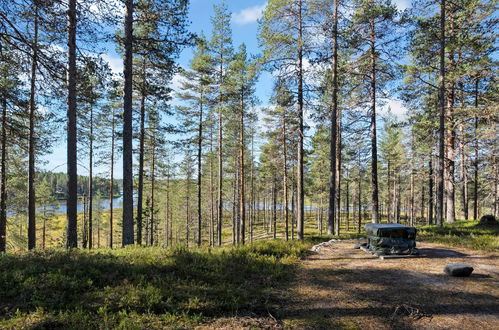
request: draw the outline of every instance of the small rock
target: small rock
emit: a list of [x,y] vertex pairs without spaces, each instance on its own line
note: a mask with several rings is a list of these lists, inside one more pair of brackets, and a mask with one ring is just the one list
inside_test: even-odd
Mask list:
[[354,247],[354,249],[360,249],[362,247],[366,247],[367,245],[367,243],[358,243],[360,244],[355,244]]
[[473,271],[474,270],[472,266],[467,264],[449,264],[445,266],[444,271],[449,275],[459,277],[465,277],[470,276]]

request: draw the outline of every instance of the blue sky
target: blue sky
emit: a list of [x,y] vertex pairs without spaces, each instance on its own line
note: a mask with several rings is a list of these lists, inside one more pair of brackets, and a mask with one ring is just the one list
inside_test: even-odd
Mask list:
[[[259,54],[257,37],[258,27],[257,20],[265,6],[266,0],[227,0],[226,2],[229,9],[232,13],[232,23],[234,48],[237,48],[241,43],[245,43],[249,54]],[[201,34],[202,30],[209,39],[211,26],[210,18],[213,12],[213,5],[220,2],[219,0],[190,0],[190,6],[189,17],[191,22],[190,31]],[[65,142],[63,138],[54,148],[52,153],[43,157],[44,164],[42,165],[42,169],[51,170],[57,167],[57,171],[65,171],[66,155]],[[256,95],[260,101],[260,105],[264,106],[267,104],[272,88],[272,80],[269,73],[262,73],[256,86]],[[122,72],[122,59],[113,51],[114,47],[109,47],[110,51],[102,56],[106,61],[108,61],[114,72]],[[391,107],[393,113],[397,115],[403,115],[405,109],[400,101],[396,100],[390,100],[387,105]],[[185,49],[180,56],[179,62],[183,67],[187,67],[192,56],[192,49]],[[393,0],[401,10],[410,7],[410,0]],[[121,161],[117,159],[116,177],[121,178],[122,174],[121,165]],[[78,169],[79,174],[83,175],[87,175],[87,170],[80,166]],[[179,82],[176,77],[172,82],[173,87]],[[101,168],[97,168],[96,173],[102,173],[105,169]]]

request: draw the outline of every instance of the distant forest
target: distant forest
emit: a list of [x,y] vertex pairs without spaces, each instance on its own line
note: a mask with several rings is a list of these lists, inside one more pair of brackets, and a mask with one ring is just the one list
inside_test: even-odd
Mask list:
[[[41,184],[45,181],[45,182],[49,183],[52,196],[60,200],[66,199],[67,195],[67,174],[60,172],[47,172],[38,172],[38,183]],[[106,198],[110,195],[110,186],[109,179],[98,177],[93,177],[93,187],[94,195],[100,195]],[[78,196],[89,195],[89,183],[88,185],[89,178],[86,176],[78,176]],[[113,183],[114,187],[114,196],[116,197],[121,196],[121,189],[122,181],[115,179]]]

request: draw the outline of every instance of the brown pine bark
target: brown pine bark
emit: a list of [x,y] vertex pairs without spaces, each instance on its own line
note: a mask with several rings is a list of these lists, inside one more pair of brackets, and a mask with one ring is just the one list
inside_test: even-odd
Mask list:
[[114,207],[113,203],[114,193],[114,165],[115,151],[114,153],[115,145],[115,120],[114,107],[112,110],[111,137],[111,148],[110,171],[110,182],[109,180],[110,187],[109,192],[110,190],[109,197],[109,210],[110,208],[109,217],[109,248],[113,248],[113,212]]
[[7,180],[7,117],[7,99],[5,95],[3,95],[2,106],[2,119],[1,142],[1,157],[0,164],[1,168],[0,177],[0,252],[6,252],[6,226],[7,222],[6,207],[7,192],[6,188]]
[[303,240],[304,238],[304,220],[305,216],[304,211],[304,158],[303,152],[304,140],[304,106],[303,83],[303,30],[302,7],[302,0],[299,0],[298,19],[298,63],[298,135],[297,168],[297,226],[298,224],[297,233],[298,239]]
[[[474,183],[473,192],[474,196],[473,213],[473,219],[476,220],[478,219],[478,173],[479,155],[478,132],[478,118],[475,114],[474,123],[474,135],[475,139],[474,148]],[[478,90],[479,84],[479,80],[477,77],[475,84],[475,109],[478,110],[478,98],[479,94]]]
[[66,248],[77,248],[77,138],[76,87],[76,27],[77,23],[76,18],[76,0],[68,0],[68,9],[67,13],[68,25],[68,51],[67,84],[68,90],[67,107],[67,118],[68,122],[67,129],[67,163],[68,185],[67,208],[67,235]]
[[241,244],[245,244],[246,218],[246,211],[245,206],[246,201],[245,190],[245,163],[244,158],[245,156],[244,151],[245,147],[244,134],[244,114],[245,110],[244,97],[244,90],[242,90],[240,100],[241,100],[240,104],[241,110],[240,108],[239,147],[239,211],[239,240]]
[[202,242],[202,191],[201,193],[202,185],[202,152],[203,130],[203,94],[200,95],[201,100],[199,106],[198,128],[197,155],[197,215],[198,221],[197,242],[197,246],[200,247]]
[[122,246],[134,244],[133,203],[133,148],[132,137],[133,133],[132,126],[132,99],[133,89],[132,74],[133,66],[132,62],[133,56],[133,35],[132,31],[133,27],[133,8],[134,10],[133,0],[125,0],[126,11],[125,15],[124,32],[125,36],[124,45],[125,50],[124,55],[124,90],[123,133],[123,219],[122,242]]
[[146,61],[145,57],[142,61],[142,84],[141,88],[140,111],[140,122],[139,145],[139,165],[138,176],[137,199],[137,214],[136,218],[137,228],[137,244],[142,245],[143,214],[143,201],[144,179],[144,160],[145,146],[144,148],[145,140],[145,110],[146,88],[146,72],[147,68]]
[[35,179],[35,109],[36,75],[38,60],[38,9],[37,2],[33,0],[34,8],[34,33],[32,49],[32,60],[31,67],[30,88],[29,115],[28,166],[28,249],[30,250],[36,248],[36,210]]
[[328,217],[328,235],[332,235],[334,231],[336,222],[336,196],[337,192],[336,189],[337,143],[337,118],[338,108],[337,103],[338,85],[337,78],[338,44],[337,40],[338,30],[338,4],[339,0],[334,0],[333,7],[334,5],[333,22],[333,52],[331,68],[332,72],[332,105],[330,123],[331,128],[330,143],[330,156],[331,154],[329,177],[329,194]]
[[378,223],[380,220],[379,214],[378,187],[378,173],[377,168],[378,164],[377,149],[376,117],[376,64],[375,43],[376,39],[375,32],[375,23],[373,18],[370,21],[370,77],[370,91],[371,113],[370,115],[371,119],[370,125],[371,141],[371,209],[371,219],[373,223]]
[[446,0],[440,0],[440,58],[439,87],[439,148],[438,169],[437,173],[438,177],[437,201],[436,206],[436,223],[439,225],[443,225],[444,217],[444,183],[445,161],[445,96],[446,92],[445,81],[445,23],[446,18],[445,15]]
[[91,104],[90,113],[90,119],[89,126],[90,124],[89,143],[89,174],[88,189],[89,193],[88,197],[89,201],[88,218],[88,228],[89,232],[88,237],[88,245],[89,249],[93,249],[93,107]]

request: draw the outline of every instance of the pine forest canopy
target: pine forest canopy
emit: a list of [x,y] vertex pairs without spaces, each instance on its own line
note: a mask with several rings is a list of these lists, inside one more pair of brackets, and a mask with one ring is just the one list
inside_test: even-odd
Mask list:
[[[247,2],[211,1],[190,4],[188,0],[4,0],[0,5],[0,251],[51,246],[84,247],[139,245],[203,245],[244,244],[262,238],[304,239],[305,235],[361,232],[364,222],[391,222],[412,225],[449,223],[499,214],[498,138],[499,106],[496,0],[415,0],[409,7],[392,0],[270,0],[245,8]],[[67,211],[63,229],[56,215],[46,210],[56,199],[66,199]],[[402,104],[403,114],[390,111],[390,106]],[[112,204],[115,196],[123,197],[120,205]],[[209,19],[204,7],[213,4]],[[101,200],[109,204],[103,210]]]

